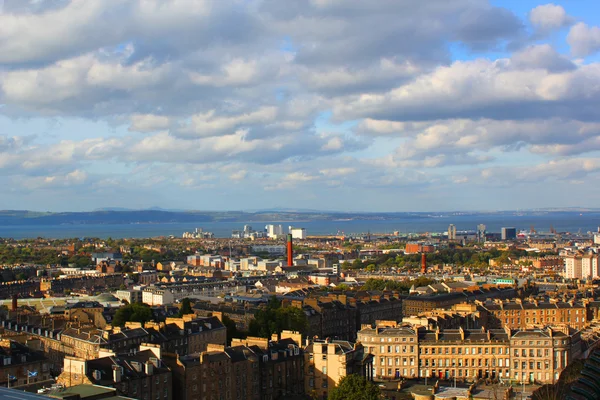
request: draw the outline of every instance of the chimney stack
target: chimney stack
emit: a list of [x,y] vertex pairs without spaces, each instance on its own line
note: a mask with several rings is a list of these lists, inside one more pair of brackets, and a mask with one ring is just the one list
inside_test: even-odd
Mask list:
[[426,254],[423,252],[422,251],[421,258],[421,273],[426,275],[427,271]]
[[18,299],[17,301],[18,295],[16,294],[14,294],[12,298],[12,311],[15,311],[16,313],[18,306]]
[[292,234],[288,234],[287,237],[287,263],[288,267],[292,267],[293,265],[293,245]]

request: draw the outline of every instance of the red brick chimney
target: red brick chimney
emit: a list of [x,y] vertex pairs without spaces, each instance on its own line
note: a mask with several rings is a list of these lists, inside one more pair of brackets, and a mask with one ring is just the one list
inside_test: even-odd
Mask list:
[[293,265],[293,244],[292,235],[288,233],[287,238],[287,263],[288,267],[294,266]]
[[422,274],[426,274],[427,273],[427,269],[426,254],[423,252],[421,256],[421,272]]

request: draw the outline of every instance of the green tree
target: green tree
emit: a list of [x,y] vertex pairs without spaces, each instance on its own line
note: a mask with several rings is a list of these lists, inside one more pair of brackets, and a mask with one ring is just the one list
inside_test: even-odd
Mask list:
[[223,315],[222,320],[223,325],[226,327],[227,331],[227,343],[230,344],[232,339],[235,338],[241,338],[245,337],[244,332],[238,330],[235,321],[232,320],[229,316],[225,315]]
[[28,279],[27,275],[23,272],[18,272],[20,273],[16,274],[15,279],[18,281],[26,280]]
[[274,295],[269,301],[266,307],[257,311],[249,326],[249,335],[261,337],[270,338],[272,334],[279,333],[283,330],[290,330],[297,331],[304,333],[308,325],[306,315],[302,309],[294,307],[282,307],[281,303]]
[[181,307],[179,311],[178,316],[180,318],[184,315],[189,314],[193,314],[193,311],[191,307],[191,302],[189,298],[183,298],[181,302]]
[[337,386],[330,391],[328,399],[331,400],[378,400],[382,398],[379,388],[374,384],[360,375],[352,374],[346,376],[341,379]]
[[113,326],[124,326],[126,322],[141,322],[142,324],[149,321],[153,318],[151,308],[147,304],[143,303],[132,303],[121,308],[116,312],[113,321]]

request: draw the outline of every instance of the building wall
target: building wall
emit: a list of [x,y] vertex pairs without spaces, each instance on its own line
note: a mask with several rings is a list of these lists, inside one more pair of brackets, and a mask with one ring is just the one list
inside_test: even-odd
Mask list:
[[490,320],[490,327],[506,327],[510,329],[525,329],[530,328],[535,325],[541,326],[554,325],[566,325],[578,329],[582,329],[588,324],[587,317],[587,309],[585,305],[581,303],[560,303],[560,307],[546,308],[547,307],[523,308],[516,308],[514,307],[497,309],[495,308],[488,310],[492,318]]
[[469,381],[480,378],[508,378],[510,373],[509,342],[497,342],[493,341],[477,342],[457,341],[453,342],[432,340],[419,343],[419,376],[448,379],[455,376],[459,379]]
[[376,328],[366,327],[358,333],[358,339],[375,357],[373,367],[375,378],[388,379],[423,377],[449,379],[454,378],[465,381],[473,381],[480,378],[487,378],[511,380],[519,382],[553,383],[568,364],[580,355],[579,331],[566,329],[554,330],[549,328],[523,331],[498,330],[494,331],[473,330],[466,334],[462,329],[454,330],[452,334],[444,335],[446,332],[412,329],[408,327],[396,327]]
[[405,377],[409,378],[418,376],[419,345],[418,340],[418,330],[405,327],[394,328],[396,327],[384,328],[377,327],[374,329],[364,329],[358,332],[358,341],[363,344],[370,354],[374,354],[373,369],[373,377],[378,378],[392,379],[394,378]]

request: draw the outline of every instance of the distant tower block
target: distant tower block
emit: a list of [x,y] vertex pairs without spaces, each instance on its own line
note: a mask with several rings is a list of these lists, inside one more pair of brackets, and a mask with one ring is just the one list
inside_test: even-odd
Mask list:
[[289,267],[293,266],[293,243],[292,234],[288,234],[287,237],[287,264]]
[[426,274],[427,272],[427,267],[426,254],[424,253],[422,253],[421,258],[421,272],[422,274]]

